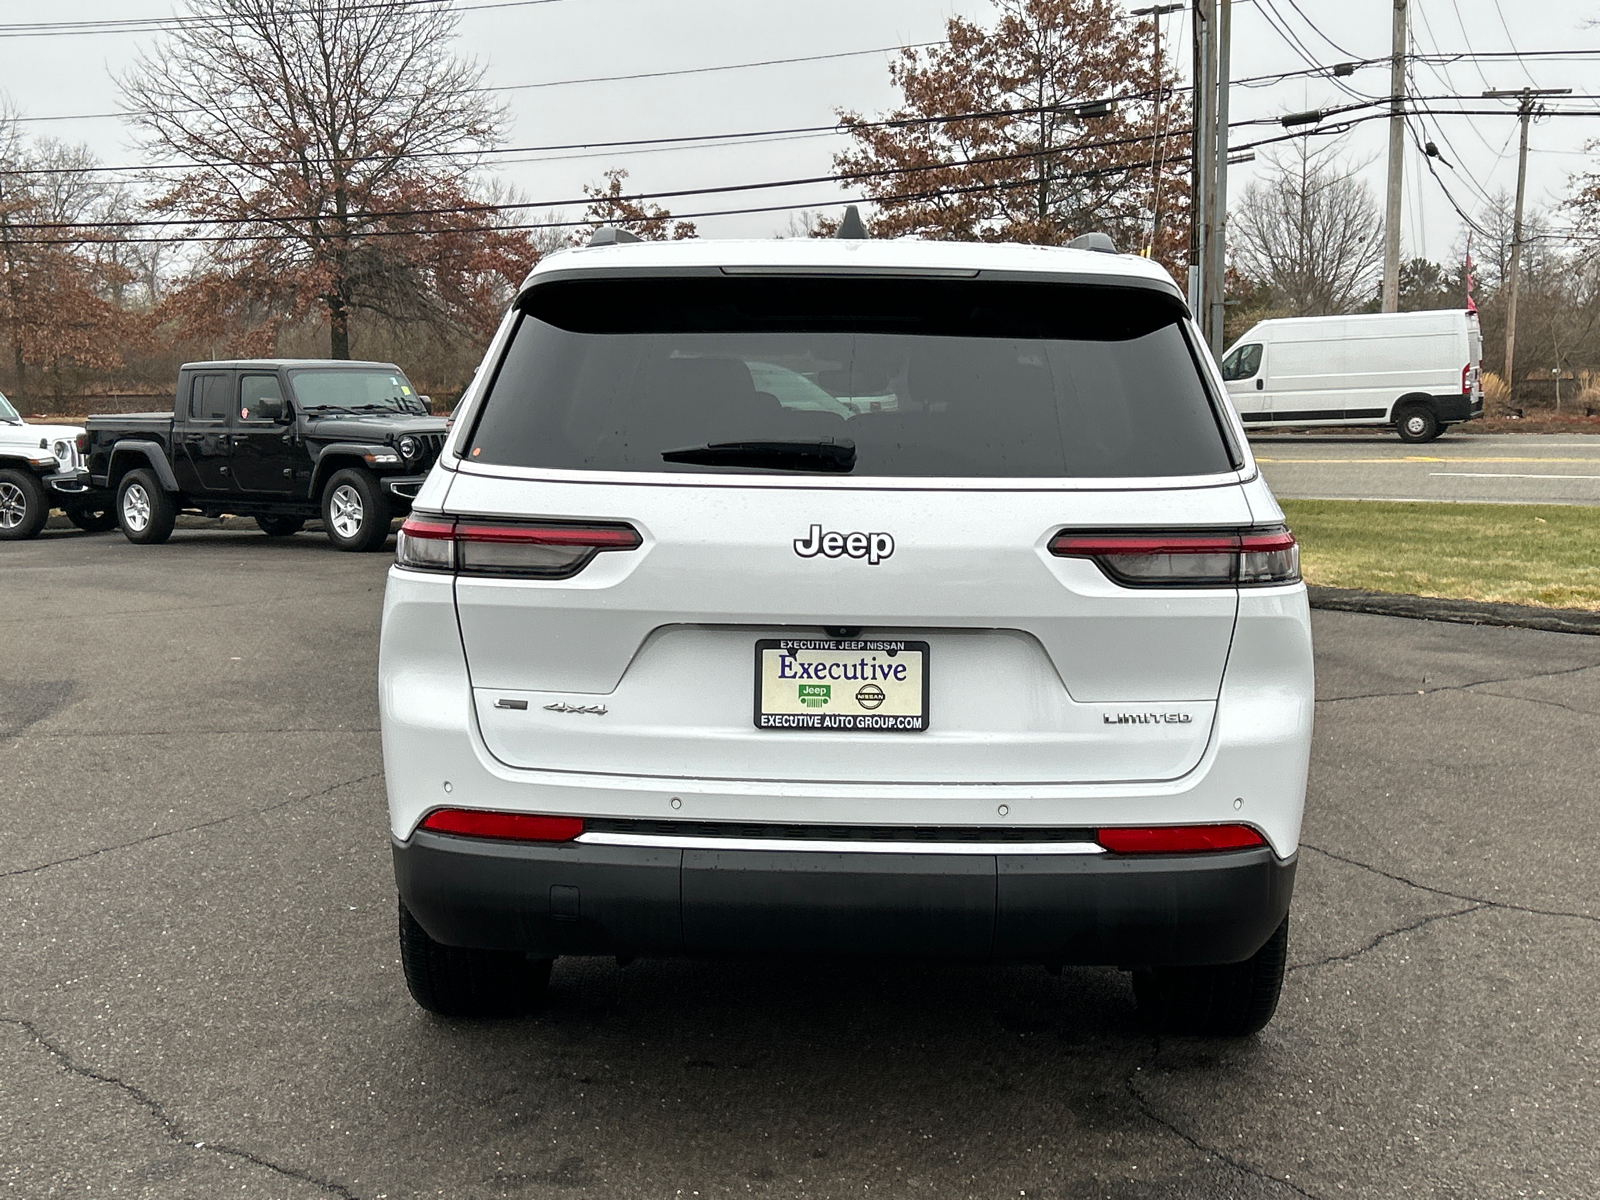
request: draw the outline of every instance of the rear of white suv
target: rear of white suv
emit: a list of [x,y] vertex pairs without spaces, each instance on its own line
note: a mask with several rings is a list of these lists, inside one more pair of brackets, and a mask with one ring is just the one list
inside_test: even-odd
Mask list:
[[554,256],[526,280],[402,534],[386,597],[380,670],[385,755],[406,975],[417,1002],[446,1016],[522,1011],[537,1001],[556,955],[895,954],[1132,968],[1140,1006],[1162,1027],[1231,1035],[1257,1029],[1271,1017],[1281,981],[1312,718],[1309,617],[1293,539],[1253,463],[1216,371],[1165,272],[1135,257],[1018,246],[795,241],[608,246]]

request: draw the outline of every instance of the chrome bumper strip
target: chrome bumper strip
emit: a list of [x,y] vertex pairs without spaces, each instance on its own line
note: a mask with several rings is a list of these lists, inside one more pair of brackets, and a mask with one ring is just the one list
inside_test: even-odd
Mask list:
[[829,839],[750,838],[705,836],[691,836],[590,831],[575,838],[577,844],[678,849],[903,854],[982,855],[1084,855],[1105,853],[1104,847],[1092,842],[1024,842],[856,841]]

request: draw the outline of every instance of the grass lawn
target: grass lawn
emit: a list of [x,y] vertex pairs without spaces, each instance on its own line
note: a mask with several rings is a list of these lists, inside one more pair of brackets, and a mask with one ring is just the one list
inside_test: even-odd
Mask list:
[[1281,504],[1301,545],[1304,576],[1310,584],[1409,594],[1600,611],[1600,508],[1552,505],[1428,504],[1363,501],[1282,500]]

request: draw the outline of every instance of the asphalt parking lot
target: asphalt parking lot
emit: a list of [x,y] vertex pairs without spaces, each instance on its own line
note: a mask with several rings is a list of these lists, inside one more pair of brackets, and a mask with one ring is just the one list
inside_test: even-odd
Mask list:
[[163,548],[63,531],[0,549],[0,840],[0,1185],[9,1196],[260,1197],[1073,1197],[1591,1197],[1600,1192],[1600,822],[1595,819],[1600,717],[1600,637],[1317,613],[1319,720],[1283,1007],[1259,1038],[1221,1044],[1151,1037],[1134,1023],[1130,983],[1118,971],[882,964],[560,961],[545,1013],[516,1022],[444,1024],[412,1006],[400,977],[373,682],[386,556],[337,554],[316,534],[272,544],[254,532],[180,530]]
[[1252,435],[1253,451],[1276,495],[1283,498],[1324,499],[1367,499],[1600,505],[1600,437],[1577,435],[1468,434],[1451,431],[1432,443],[1407,444],[1389,431],[1337,435],[1324,433]]

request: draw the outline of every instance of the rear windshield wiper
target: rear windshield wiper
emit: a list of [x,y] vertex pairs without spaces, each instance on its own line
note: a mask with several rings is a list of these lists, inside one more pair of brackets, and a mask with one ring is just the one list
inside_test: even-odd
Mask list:
[[662,452],[661,458],[666,462],[698,465],[747,467],[772,470],[790,470],[847,473],[853,470],[856,458],[855,443],[847,439],[824,439],[816,442],[777,441],[748,441],[713,443],[702,446]]

